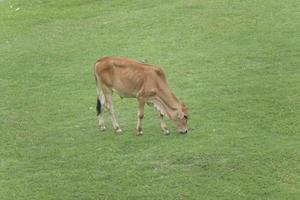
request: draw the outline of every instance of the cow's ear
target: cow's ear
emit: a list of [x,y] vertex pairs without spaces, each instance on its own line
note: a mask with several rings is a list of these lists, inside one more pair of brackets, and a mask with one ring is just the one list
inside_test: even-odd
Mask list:
[[177,116],[179,119],[183,119],[184,117],[184,113],[182,111],[178,111]]

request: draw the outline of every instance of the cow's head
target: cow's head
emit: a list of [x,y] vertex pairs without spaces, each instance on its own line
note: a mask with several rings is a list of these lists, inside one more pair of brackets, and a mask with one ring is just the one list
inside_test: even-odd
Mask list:
[[171,118],[175,125],[177,129],[180,133],[187,133],[188,129],[187,126],[188,114],[188,110],[187,106],[183,103],[180,103],[180,105],[177,110],[172,113],[172,117]]

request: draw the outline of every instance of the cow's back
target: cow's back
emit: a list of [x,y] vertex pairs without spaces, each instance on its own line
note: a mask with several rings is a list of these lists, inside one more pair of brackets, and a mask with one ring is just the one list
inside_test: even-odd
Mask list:
[[165,76],[162,70],[156,67],[139,62],[130,60],[125,58],[111,57],[106,57],[97,61],[95,65],[95,74],[100,78],[101,82],[104,86],[108,87],[118,92],[121,96],[128,97],[135,97],[138,92],[146,85],[144,84],[151,85],[157,85],[158,82],[163,83],[165,82]]

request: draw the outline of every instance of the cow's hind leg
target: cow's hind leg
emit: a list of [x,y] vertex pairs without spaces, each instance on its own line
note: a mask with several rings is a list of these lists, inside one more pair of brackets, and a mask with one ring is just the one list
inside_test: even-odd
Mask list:
[[106,129],[104,122],[104,110],[105,102],[105,98],[102,92],[101,93],[97,98],[97,100],[96,109],[99,122],[99,127],[101,131],[105,131]]
[[105,104],[110,114],[113,127],[117,133],[121,133],[122,131],[122,130],[119,125],[116,118],[113,107],[112,102],[112,91],[108,89],[104,92],[104,94],[106,102]]

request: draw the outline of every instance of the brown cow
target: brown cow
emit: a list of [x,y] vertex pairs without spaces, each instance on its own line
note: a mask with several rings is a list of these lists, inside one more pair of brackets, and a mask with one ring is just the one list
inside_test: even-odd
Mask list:
[[113,127],[117,133],[121,133],[122,130],[117,122],[114,112],[112,102],[112,95],[114,90],[122,98],[137,98],[139,105],[137,123],[137,135],[142,135],[142,127],[141,122],[144,115],[144,104],[152,105],[159,111],[160,123],[164,134],[169,134],[168,128],[163,119],[164,116],[169,117],[174,123],[180,133],[187,133],[187,123],[188,115],[187,108],[183,103],[179,101],[168,87],[164,72],[159,68],[154,66],[124,58],[114,57],[105,57],[96,61],[94,72],[97,85],[98,96],[97,97],[97,113],[99,121],[99,126],[101,131],[105,131],[104,118],[101,108],[102,107],[106,106],[111,116],[112,123]]

